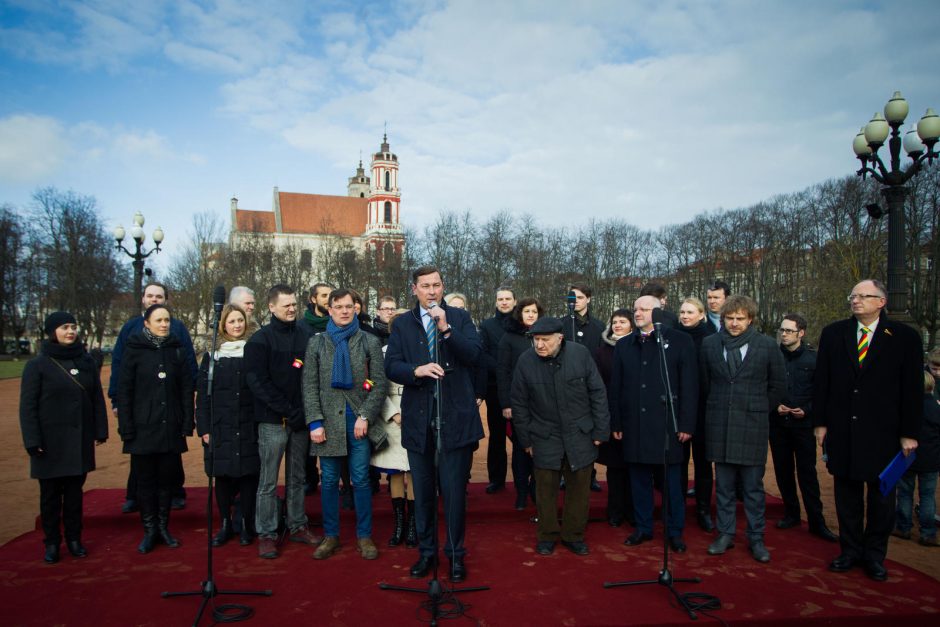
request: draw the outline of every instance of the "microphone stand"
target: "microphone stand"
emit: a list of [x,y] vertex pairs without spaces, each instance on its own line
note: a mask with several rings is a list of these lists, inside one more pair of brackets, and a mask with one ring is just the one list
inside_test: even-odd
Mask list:
[[[207,578],[200,583],[200,590],[190,591],[162,592],[160,597],[165,598],[184,596],[203,596],[192,626],[197,627],[209,600],[219,595],[236,595],[269,596],[273,594],[272,590],[243,591],[221,590],[216,588],[213,573],[213,548],[212,541],[213,519],[213,495],[215,468],[214,463],[215,459],[214,450],[215,438],[211,437],[208,444],[209,465],[213,472],[208,476],[207,517]],[[213,349],[216,345],[221,307],[216,307],[215,321],[212,327],[213,331],[209,354],[209,362],[207,375],[207,398],[209,405],[210,426],[215,423],[213,395],[214,368],[216,360]],[[218,607],[213,611],[215,622],[229,622],[233,619],[242,620],[253,615],[253,610],[248,606],[232,604]]]
[[662,516],[664,529],[663,538],[663,563],[662,568],[657,579],[643,580],[633,580],[614,582],[605,582],[602,587],[607,588],[638,585],[659,584],[665,586],[673,595],[681,607],[689,615],[690,619],[697,619],[697,615],[688,602],[674,587],[673,583],[701,583],[701,579],[697,577],[689,578],[674,578],[669,568],[669,544],[667,533],[669,518],[669,493],[668,454],[671,437],[669,426],[671,421],[672,433],[678,434],[678,429],[673,392],[672,391],[662,334],[662,324],[657,322],[655,326],[655,332],[660,358],[660,373],[663,378],[666,390],[666,394],[663,400],[667,408],[667,418],[663,421],[664,435],[663,458]]
[[573,294],[573,292],[570,292],[567,298],[568,315],[571,329],[571,342],[577,342],[576,327],[576,322],[575,305],[576,299]]
[[[442,395],[441,377],[434,381],[434,393],[431,402],[431,415],[435,438],[435,445],[432,483],[435,499],[432,515],[434,557],[432,561],[432,572],[427,589],[394,585],[381,582],[378,588],[386,590],[428,594],[427,606],[423,604],[419,607],[427,607],[431,614],[430,626],[436,626],[441,615],[441,607],[447,596],[468,592],[489,590],[489,586],[484,586],[444,589],[439,578],[439,553],[440,549],[439,530],[439,513],[438,502],[441,497],[439,475],[440,459],[443,451],[442,442],[442,413],[441,409]],[[435,347],[433,363],[440,365],[441,343],[440,331],[435,326]],[[465,498],[462,494],[459,498]]]

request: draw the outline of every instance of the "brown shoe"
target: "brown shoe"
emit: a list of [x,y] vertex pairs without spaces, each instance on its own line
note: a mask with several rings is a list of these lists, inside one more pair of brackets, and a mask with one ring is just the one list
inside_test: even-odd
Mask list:
[[370,537],[357,539],[357,549],[361,554],[363,559],[370,560],[378,559],[378,549]]
[[274,539],[266,537],[262,537],[259,539],[258,552],[259,557],[266,559],[274,559],[278,557],[278,551]]
[[327,559],[339,550],[340,544],[337,537],[327,536],[321,542],[313,554],[313,559],[322,560]]
[[324,540],[323,536],[320,536],[313,533],[306,527],[303,527],[296,530],[292,531],[289,537],[289,541],[301,543],[315,546],[321,544]]

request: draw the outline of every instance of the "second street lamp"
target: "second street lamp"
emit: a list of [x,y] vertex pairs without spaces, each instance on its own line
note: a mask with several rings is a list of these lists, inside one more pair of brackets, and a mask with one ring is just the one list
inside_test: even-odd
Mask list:
[[[930,107],[915,127],[907,132],[902,140],[900,131],[909,111],[909,105],[899,92],[895,92],[884,108],[884,114],[877,112],[868,124],[859,131],[853,142],[853,149],[862,166],[856,173],[864,179],[869,175],[883,185],[881,193],[885,200],[888,217],[888,300],[887,307],[891,313],[910,323],[906,275],[904,226],[905,222],[904,202],[908,189],[905,184],[922,169],[925,161],[928,165],[940,156],[934,149],[940,135],[940,118]],[[887,139],[890,159],[890,170],[884,163],[878,153]],[[901,168],[901,146],[912,160],[906,169]],[[880,217],[881,210],[874,211],[869,205],[868,210],[871,217]]]
[[146,251],[142,248],[146,237],[143,228],[145,220],[143,215],[139,211],[134,214],[133,225],[130,233],[136,246],[133,253],[122,244],[126,234],[125,229],[119,224],[112,233],[116,241],[116,248],[122,251],[133,259],[132,263],[134,270],[134,292],[135,306],[139,306],[142,299],[142,283],[144,271],[144,260],[152,254],[161,252],[160,245],[164,238],[164,233],[160,227],[154,230],[152,235],[155,245],[151,250]]

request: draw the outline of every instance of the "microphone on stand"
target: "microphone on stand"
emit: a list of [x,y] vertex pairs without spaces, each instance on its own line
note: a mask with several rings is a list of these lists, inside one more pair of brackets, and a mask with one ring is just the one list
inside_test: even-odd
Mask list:
[[225,303],[225,297],[226,291],[224,285],[220,284],[214,288],[213,295],[213,305],[215,317],[213,326],[217,328],[220,321],[221,313]]
[[663,311],[660,307],[655,307],[651,313],[655,332],[659,335],[661,331],[664,318]]
[[577,298],[574,290],[570,290],[567,295],[567,303],[569,314],[573,314],[576,301]]

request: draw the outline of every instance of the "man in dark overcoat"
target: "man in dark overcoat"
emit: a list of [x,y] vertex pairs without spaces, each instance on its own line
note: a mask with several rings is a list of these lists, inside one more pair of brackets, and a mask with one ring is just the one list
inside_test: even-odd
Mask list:
[[900,450],[907,456],[916,448],[923,415],[923,363],[920,336],[910,326],[888,319],[885,313],[886,291],[881,281],[865,280],[854,286],[848,299],[853,316],[833,323],[824,329],[820,339],[813,400],[816,439],[828,456],[827,467],[834,478],[834,494],[840,534],[841,553],[828,567],[835,572],[843,572],[861,564],[872,580],[884,581],[888,575],[883,565],[890,533],[894,525],[896,493],[894,489],[882,497],[879,487],[879,475]]
[[759,333],[754,323],[758,306],[749,296],[733,295],[726,300],[721,311],[723,325],[719,332],[704,339],[700,351],[700,374],[706,400],[705,424],[706,452],[708,460],[716,464],[716,502],[718,537],[708,548],[708,554],[721,554],[733,546],[736,523],[735,480],[741,478],[749,548],[754,558],[761,563],[769,562],[770,557],[763,540],[765,529],[765,496],[763,482],[768,450],[769,425],[768,416],[770,408],[779,405],[786,389],[786,372],[783,358],[775,340]]
[[507,426],[507,418],[503,415],[497,383],[498,357],[498,347],[516,303],[515,293],[509,287],[501,287],[495,292],[495,314],[481,323],[479,331],[483,349],[480,373],[486,379],[485,388],[485,396],[487,420],[489,435],[487,450],[487,464],[488,483],[485,493],[492,494],[504,489],[507,471],[507,453],[506,448]]
[[[683,540],[685,491],[680,482],[680,465],[684,460],[682,444],[691,438],[696,425],[698,398],[698,369],[694,343],[689,335],[676,329],[661,327],[659,331],[654,328],[653,311],[662,307],[658,298],[647,294],[634,302],[635,331],[617,343],[615,347],[610,387],[612,437],[622,442],[622,455],[629,465],[636,527],[625,543],[631,547],[653,539],[653,474],[668,462],[668,516],[665,526],[671,548],[677,552],[685,552],[686,546]],[[659,345],[660,340],[663,345],[667,370],[675,406],[676,431],[669,407],[665,402],[667,391],[662,374],[662,362]]]
[[[610,437],[607,392],[590,351],[580,344],[564,341],[561,320],[541,317],[530,329],[534,347],[520,356],[513,375],[511,398],[513,422],[518,441],[533,458],[538,516],[537,553],[544,555],[552,554],[557,539],[574,554],[585,555],[590,551],[583,539],[588,515],[591,472],[599,444]],[[562,524],[559,528],[557,513],[557,499],[560,477],[564,477],[566,484]]]
[[[444,553],[450,559],[449,580],[457,584],[466,578],[464,538],[467,476],[474,448],[484,435],[474,390],[474,375],[482,350],[480,339],[468,312],[443,304],[444,285],[439,269],[427,265],[413,271],[412,291],[418,304],[410,313],[398,316],[393,324],[385,358],[385,371],[388,378],[404,386],[401,403],[402,417],[402,445],[408,452],[415,498],[415,515],[420,557],[410,570],[412,577],[425,577],[436,561],[434,515],[436,506],[435,473],[439,478],[445,513],[447,536],[443,545]],[[436,455],[436,407],[440,401],[440,456]]]

